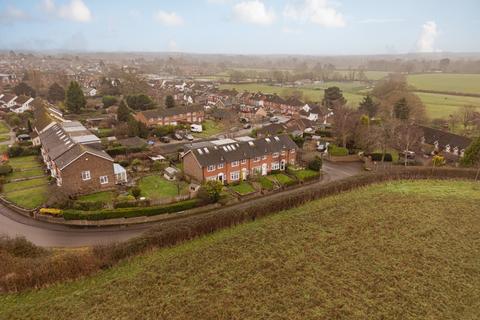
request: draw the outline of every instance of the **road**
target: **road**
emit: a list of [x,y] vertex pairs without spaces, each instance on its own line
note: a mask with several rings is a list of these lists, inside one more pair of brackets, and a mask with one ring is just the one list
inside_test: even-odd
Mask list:
[[[116,227],[82,228],[74,228],[66,226],[50,224],[42,221],[37,221],[21,215],[0,204],[0,234],[5,234],[12,237],[19,236],[23,236],[30,241],[37,245],[47,247],[79,247],[123,241],[139,235],[156,224],[148,224]],[[326,175],[325,182],[337,180],[357,174],[361,171],[360,163],[336,164],[325,162],[323,168]]]

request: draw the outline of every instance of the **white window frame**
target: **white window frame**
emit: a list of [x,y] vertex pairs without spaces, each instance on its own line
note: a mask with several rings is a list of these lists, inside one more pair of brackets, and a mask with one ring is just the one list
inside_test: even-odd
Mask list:
[[290,152],[291,153],[295,153],[295,149],[291,149]]
[[207,171],[210,172],[215,171],[215,165],[210,165],[207,167]]
[[280,170],[280,163],[278,162],[272,162],[271,166],[271,170]]
[[106,174],[105,176],[101,176],[99,177],[100,183],[100,184],[104,185],[102,184],[108,184],[109,182],[108,177]]
[[217,163],[217,168],[220,169],[224,168],[224,164],[222,163],[218,164]]
[[254,160],[254,162],[259,162],[261,159],[261,157],[255,157]]
[[287,153],[284,151],[285,150],[281,151],[281,155],[283,156]]
[[266,160],[267,159],[267,155],[263,155],[262,158],[262,160]]
[[241,162],[241,164],[246,164],[247,163],[247,159],[242,159]]
[[239,165],[239,161],[233,161],[232,163],[231,161],[231,166],[234,167],[238,166]]
[[81,174],[82,180],[85,181],[91,180],[91,175],[89,170],[85,170],[87,171],[82,171]]
[[240,179],[240,171],[233,171],[235,172],[231,172],[230,175],[230,180],[235,181],[241,180]]

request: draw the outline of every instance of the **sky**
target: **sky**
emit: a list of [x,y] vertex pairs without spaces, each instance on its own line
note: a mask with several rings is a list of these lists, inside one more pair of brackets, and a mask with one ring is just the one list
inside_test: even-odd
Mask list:
[[29,50],[116,51],[263,54],[347,55],[352,54],[396,54],[418,52],[480,52],[480,0],[300,0],[148,0],[0,0],[0,49]]

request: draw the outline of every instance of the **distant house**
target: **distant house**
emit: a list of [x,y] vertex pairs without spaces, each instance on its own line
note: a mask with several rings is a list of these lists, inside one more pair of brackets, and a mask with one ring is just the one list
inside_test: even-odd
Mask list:
[[470,145],[472,141],[470,138],[463,136],[440,130],[428,127],[422,126],[417,126],[423,131],[422,142],[423,146],[428,146],[432,149],[432,152],[442,153],[446,153],[448,157],[454,156],[458,158],[463,156],[466,148]]
[[83,88],[84,95],[91,97],[93,97],[97,95],[97,91],[96,88],[85,88],[84,90]]
[[167,125],[176,125],[182,123],[190,124],[195,123],[200,123],[204,121],[205,115],[204,110],[202,106],[194,105],[189,106],[179,106],[171,108],[150,110],[142,111],[135,114],[135,118],[139,121],[142,122],[148,126]]
[[14,94],[10,94],[6,93],[5,95],[4,93],[0,99],[0,106],[5,109],[10,109],[14,107],[16,103],[15,100],[19,97]]
[[282,171],[286,169],[286,164],[296,164],[297,145],[286,135],[279,135],[265,138],[242,140],[225,139],[199,143],[188,146],[189,150],[183,154],[182,158],[185,175],[198,182],[213,180],[219,181],[223,183],[231,183],[247,179],[251,175],[266,175],[272,171],[277,170]]
[[27,96],[20,96],[15,100],[15,104],[14,106],[10,108],[13,112],[18,113],[22,113],[28,110],[31,110],[31,104],[34,100],[35,99]]

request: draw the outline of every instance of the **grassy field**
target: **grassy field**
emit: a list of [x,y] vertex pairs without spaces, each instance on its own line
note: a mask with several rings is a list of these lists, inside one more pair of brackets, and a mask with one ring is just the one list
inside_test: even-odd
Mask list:
[[454,114],[460,110],[463,106],[468,105],[476,106],[478,111],[480,111],[480,98],[472,97],[451,95],[416,92],[415,94],[418,95],[426,107],[427,116],[431,119],[438,118],[447,119],[450,115]]
[[376,319],[476,319],[480,311],[480,248],[478,236],[480,229],[480,187],[478,183],[458,181],[417,181],[382,184],[312,202],[297,208],[173,247],[159,250],[130,260],[92,277],[27,293],[0,295],[0,319]]
[[24,208],[33,209],[38,207],[45,203],[48,198],[48,194],[47,185],[43,185],[39,186],[31,187],[30,188],[17,191],[10,192],[3,195],[9,200]]
[[[281,87],[263,84],[250,83],[252,84],[224,84],[219,87],[222,89],[235,89],[240,92],[246,91],[253,92],[272,93],[270,94],[276,93],[279,95],[284,97],[290,95],[288,94],[295,90],[299,90],[303,92],[303,100],[307,100],[312,101],[319,102],[323,99],[324,91],[323,87],[328,87],[330,83],[326,83],[319,86],[315,88],[297,88]],[[345,91],[343,93],[349,104],[356,105],[363,99],[363,96],[364,95],[352,92]],[[342,83],[346,86],[343,88],[353,88],[349,85]],[[332,81],[332,85],[339,84]],[[359,90],[360,90],[360,87],[355,87]]]
[[[138,185],[141,190],[141,196],[156,200],[174,197],[178,195],[177,185],[173,182],[167,180],[161,176],[154,175],[144,177],[140,180]],[[180,194],[185,194],[187,191],[187,184],[182,181],[181,187]]]
[[447,92],[469,93],[480,94],[480,74],[446,74],[437,73],[433,74],[421,74],[409,75],[407,78],[409,84],[420,90],[431,90]]

